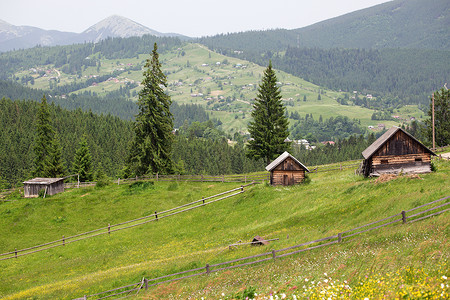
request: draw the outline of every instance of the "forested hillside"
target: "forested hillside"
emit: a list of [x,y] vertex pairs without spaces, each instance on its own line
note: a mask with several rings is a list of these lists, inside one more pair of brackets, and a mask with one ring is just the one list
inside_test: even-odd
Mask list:
[[[80,109],[69,111],[51,103],[49,107],[54,128],[59,137],[66,174],[70,174],[75,151],[82,136],[86,135],[91,154],[94,167],[96,171],[102,170],[111,176],[116,175],[123,165],[127,150],[129,138],[133,135],[132,123],[110,115],[98,115],[91,112],[84,112]],[[33,164],[34,154],[32,146],[36,135],[35,120],[38,107],[38,102],[19,100],[14,101],[4,98],[0,102],[0,157],[0,177],[7,180],[11,185],[29,178]]]
[[424,1],[420,0],[396,0],[328,20],[303,28],[291,30],[283,29],[234,33],[201,38],[199,42],[222,54],[249,60],[263,66],[272,58],[275,67],[318,85],[332,89],[350,92],[357,91],[376,95],[383,98],[383,106],[394,107],[398,104],[414,104],[427,105],[432,91],[439,89],[450,79],[448,62],[450,58],[449,44],[450,40],[449,24],[450,20],[450,2],[443,0]]
[[282,29],[259,31],[253,31],[224,34],[199,39],[200,42],[212,48],[240,50],[246,52],[256,49],[260,51],[279,51],[288,47],[315,48],[355,48],[376,49],[387,48],[396,49],[400,48],[419,49],[436,49],[447,50],[450,46],[450,33],[448,29],[450,18],[450,3],[445,0],[395,0],[388,2],[317,23],[306,27],[290,30]]
[[[183,174],[210,174],[215,175],[251,172],[263,169],[263,164],[251,160],[245,156],[244,146],[241,142],[233,147],[229,145],[225,134],[217,129],[213,121],[202,122],[209,118],[202,107],[194,105],[179,105],[175,103],[172,108],[178,121],[174,122],[184,125],[177,131],[172,156],[177,166],[176,172]],[[70,111],[62,108],[53,103],[48,106],[51,113],[52,125],[59,136],[66,175],[74,173],[72,168],[75,152],[82,137],[86,137],[92,157],[94,172],[104,172],[109,176],[115,178],[123,176],[122,172],[129,149],[129,144],[134,135],[133,123],[110,115],[98,115],[91,112],[84,112],[80,109]],[[34,101],[18,100],[14,101],[4,98],[0,102],[0,171],[0,189],[4,188],[2,180],[7,182],[6,186],[13,186],[29,178],[33,165],[34,156],[33,145],[36,134],[36,116],[38,108],[38,103]]]

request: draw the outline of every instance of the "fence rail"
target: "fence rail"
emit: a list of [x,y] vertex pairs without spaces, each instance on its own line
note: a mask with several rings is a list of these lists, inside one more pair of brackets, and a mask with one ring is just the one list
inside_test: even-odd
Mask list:
[[0,261],[23,256],[39,252],[45,250],[83,240],[106,234],[110,234],[114,232],[142,225],[165,218],[215,203],[240,194],[244,192],[244,188],[256,183],[254,182],[211,196],[176,207],[164,211],[156,212],[153,214],[119,223],[100,228],[79,234],[66,237],[64,236],[60,239],[46,243],[22,249],[12,251],[0,254]]
[[[349,239],[357,235],[394,224],[400,222],[403,224],[410,223],[441,214],[450,210],[450,196],[442,198],[408,210],[404,210],[397,214],[339,233],[338,234],[292,246],[255,255],[236,259],[230,261],[213,264],[207,264],[203,267],[178,272],[150,279],[143,278],[141,282],[90,295],[85,295],[82,299],[93,298],[102,295],[100,298],[94,298],[97,300],[118,296],[130,291],[137,291],[138,294],[141,289],[147,290],[150,287],[171,282],[221,271],[260,263],[320,248],[337,244]],[[140,285],[140,289],[136,289],[126,290],[128,287]],[[112,293],[122,289],[126,291],[112,294]],[[406,213],[417,212],[408,216]],[[417,211],[423,208],[427,209],[418,212]],[[185,276],[178,277],[180,274]]]

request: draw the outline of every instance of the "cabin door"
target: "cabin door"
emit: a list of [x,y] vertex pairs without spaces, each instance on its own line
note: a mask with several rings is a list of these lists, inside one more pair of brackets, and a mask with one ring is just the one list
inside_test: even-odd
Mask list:
[[285,186],[289,185],[289,176],[287,175],[283,175],[283,185]]

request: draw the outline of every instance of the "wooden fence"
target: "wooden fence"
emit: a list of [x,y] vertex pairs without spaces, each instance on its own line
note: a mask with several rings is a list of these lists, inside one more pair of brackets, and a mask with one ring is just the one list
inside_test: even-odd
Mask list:
[[202,199],[198,200],[173,208],[159,212],[155,211],[155,213],[150,215],[112,225],[108,223],[108,226],[90,231],[67,237],[64,236],[60,239],[31,247],[0,254],[0,261],[23,256],[39,252],[45,250],[83,240],[106,234],[110,234],[117,231],[126,229],[142,225],[165,218],[205,206],[243,193],[245,187],[255,184],[255,182],[253,182],[234,189],[230,190],[208,197],[202,197]]
[[414,208],[409,210],[402,211],[398,214],[351,229],[331,236],[280,249],[271,251],[256,255],[240,258],[225,262],[213,264],[207,264],[203,267],[187,270],[150,279],[144,278],[139,282],[98,293],[90,295],[86,295],[78,300],[95,298],[96,300],[115,297],[119,297],[123,298],[135,295],[142,290],[146,290],[150,287],[162,284],[221,271],[260,263],[296,254],[307,251],[340,243],[361,234],[390,225],[397,223],[410,223],[441,214],[450,210],[450,196],[448,196],[437,200]]

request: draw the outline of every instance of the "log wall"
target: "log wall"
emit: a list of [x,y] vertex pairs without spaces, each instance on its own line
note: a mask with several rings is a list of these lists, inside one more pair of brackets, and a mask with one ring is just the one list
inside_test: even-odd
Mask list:
[[292,185],[297,184],[303,182],[303,181],[305,177],[305,171],[303,170],[291,171],[280,171],[274,170],[271,174],[271,184],[274,185]]
[[431,172],[431,153],[422,153],[420,154],[392,155],[393,156],[386,155],[372,156],[372,162],[371,175],[378,175],[388,173],[422,173]]

